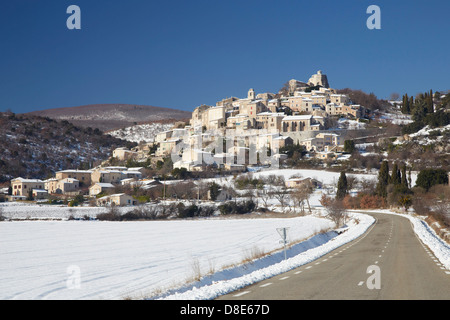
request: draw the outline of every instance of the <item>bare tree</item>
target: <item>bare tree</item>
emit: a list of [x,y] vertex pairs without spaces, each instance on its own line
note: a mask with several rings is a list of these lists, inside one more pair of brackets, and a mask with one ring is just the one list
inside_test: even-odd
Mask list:
[[324,205],[326,213],[326,217],[333,221],[336,225],[336,227],[340,227],[345,223],[347,216],[347,210],[344,205],[342,200],[335,199],[331,199]]
[[400,95],[400,94],[396,92],[392,92],[394,93],[391,93],[389,99],[392,101],[397,101],[399,99]]
[[257,192],[258,198],[262,200],[265,209],[268,209],[269,203],[269,202],[273,197],[273,189],[271,185],[269,185],[257,190]]
[[278,176],[274,179],[273,184],[274,182],[274,187],[272,193],[275,199],[277,199],[280,204],[283,213],[285,212],[285,208],[287,204],[289,197],[289,191],[287,187],[286,188],[285,180],[283,176]]
[[280,187],[276,187],[272,193],[275,198],[279,202],[283,213],[285,212],[285,208],[287,204],[289,196],[289,192],[287,188],[288,187],[282,186],[278,186]]
[[305,201],[307,204],[309,213],[311,213],[311,209],[309,201],[309,199],[314,189],[311,182],[307,180],[308,181],[305,181],[300,185],[295,188],[294,189],[292,193],[292,198],[294,199],[294,203],[298,203],[300,207],[302,215],[303,214],[305,213]]

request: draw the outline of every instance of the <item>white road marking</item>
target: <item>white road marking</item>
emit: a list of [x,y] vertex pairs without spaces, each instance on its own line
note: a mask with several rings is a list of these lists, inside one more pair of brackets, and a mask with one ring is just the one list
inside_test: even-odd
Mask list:
[[273,284],[269,282],[269,283],[264,284],[259,287],[266,287],[271,285]]
[[250,291],[246,291],[239,293],[233,296],[235,297],[239,297],[244,295],[250,293]]

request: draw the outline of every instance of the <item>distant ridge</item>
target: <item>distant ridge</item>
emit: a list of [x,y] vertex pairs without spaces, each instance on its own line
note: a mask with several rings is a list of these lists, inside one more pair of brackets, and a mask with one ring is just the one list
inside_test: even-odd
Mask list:
[[86,127],[97,128],[103,131],[108,131],[131,126],[137,123],[142,123],[186,120],[191,117],[191,112],[168,108],[142,105],[126,104],[95,104],[73,107],[58,108],[35,111],[26,114],[41,116],[57,120],[65,120],[79,126]]

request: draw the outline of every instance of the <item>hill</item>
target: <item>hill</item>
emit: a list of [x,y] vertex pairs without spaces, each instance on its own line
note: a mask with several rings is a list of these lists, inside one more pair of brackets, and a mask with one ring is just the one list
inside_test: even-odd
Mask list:
[[173,122],[180,120],[190,119],[191,112],[173,109],[152,106],[125,104],[95,104],[75,107],[59,108],[36,111],[31,112],[26,114],[50,118],[57,120],[66,120],[78,126],[85,127],[97,128],[103,131],[115,130],[131,126],[142,123],[165,121],[169,120]]
[[65,120],[59,121],[48,118],[30,115],[17,115],[13,113],[0,113],[0,183],[16,177],[44,179],[54,174],[55,171],[75,168],[86,169],[108,158],[116,147],[126,146],[131,147],[135,144],[104,134],[98,129],[78,127]]
[[124,140],[139,143],[143,141],[146,142],[153,142],[157,134],[164,131],[169,130],[173,128],[175,123],[173,122],[151,122],[153,123],[140,124],[120,129],[107,132],[109,134],[114,137]]

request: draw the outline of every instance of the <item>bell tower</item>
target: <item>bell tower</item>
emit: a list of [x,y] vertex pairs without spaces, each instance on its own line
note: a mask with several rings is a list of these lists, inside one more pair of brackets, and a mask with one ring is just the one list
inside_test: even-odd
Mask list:
[[253,88],[251,88],[248,92],[248,99],[253,100],[255,99],[255,92]]

